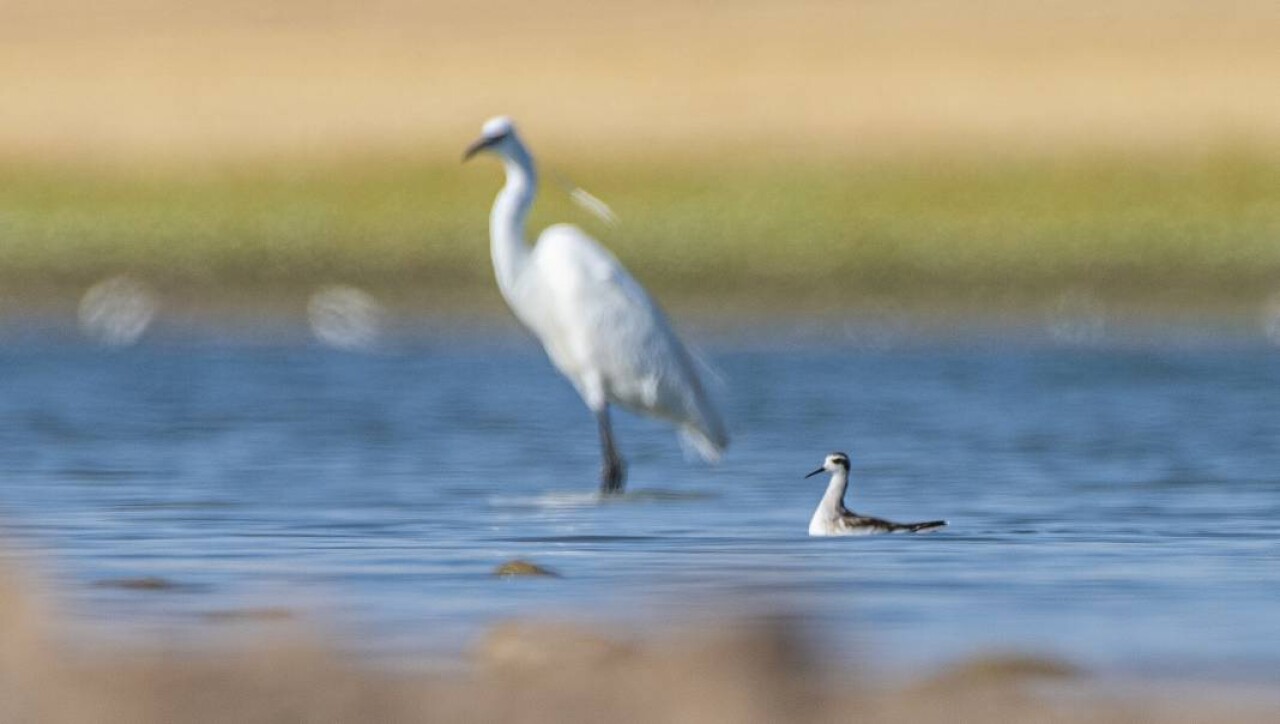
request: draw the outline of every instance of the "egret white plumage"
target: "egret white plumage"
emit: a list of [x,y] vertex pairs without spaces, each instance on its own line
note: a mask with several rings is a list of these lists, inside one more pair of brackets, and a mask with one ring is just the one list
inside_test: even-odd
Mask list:
[[532,249],[525,241],[525,220],[536,194],[538,178],[534,161],[511,120],[500,116],[484,123],[482,136],[465,151],[464,161],[483,151],[498,156],[505,166],[506,180],[493,205],[490,219],[491,253],[499,290],[517,318],[539,339],[552,362],[571,383],[597,419],[604,460],[601,483],[602,493],[622,492],[626,467],[615,442],[610,419],[610,404],[672,422],[705,460],[716,461],[729,442],[721,417],[705,391],[693,359],[654,300],[613,255],[579,228],[562,223],[545,229]]
[[899,523],[855,513],[845,507],[844,500],[849,478],[850,464],[847,454],[835,451],[826,457],[822,466],[804,477],[808,478],[826,471],[832,474],[828,487],[810,522],[808,531],[810,536],[834,536],[865,535],[885,533],[913,533],[934,530],[948,525],[945,520],[911,523]]

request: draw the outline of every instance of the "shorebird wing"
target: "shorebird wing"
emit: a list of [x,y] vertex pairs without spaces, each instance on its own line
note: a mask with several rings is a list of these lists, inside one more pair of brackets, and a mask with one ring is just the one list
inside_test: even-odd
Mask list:
[[883,519],[867,516],[862,516],[851,512],[845,514],[842,519],[845,526],[849,529],[871,534],[876,533],[910,533],[925,532],[947,526],[947,521],[940,520],[912,523],[897,523]]
[[901,524],[896,524],[896,529],[901,531],[914,533],[919,532],[924,532],[938,529],[948,525],[947,521],[943,520],[935,520],[935,521]]

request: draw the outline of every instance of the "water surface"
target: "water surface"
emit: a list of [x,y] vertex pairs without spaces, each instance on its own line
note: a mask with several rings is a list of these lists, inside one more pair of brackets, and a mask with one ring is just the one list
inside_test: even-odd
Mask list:
[[[719,468],[688,462],[665,426],[619,414],[619,437],[631,464],[630,497],[602,504],[594,495],[598,456],[592,419],[531,341],[510,333],[412,334],[372,355],[328,350],[298,337],[159,336],[129,350],[104,351],[53,330],[11,334],[0,350],[0,514],[13,536],[53,568],[73,614],[113,632],[219,632],[211,613],[280,606],[351,636],[352,645],[375,656],[442,656],[464,649],[495,620],[531,614],[636,627],[721,618],[733,610],[787,610],[802,619],[833,651],[895,667],[930,666],[980,649],[1023,650],[1060,654],[1092,668],[1140,674],[1267,678],[1280,668],[1280,352],[1258,340],[1231,336],[1065,347],[1007,332],[869,346],[766,331],[716,342],[706,351],[726,381],[722,396],[736,441]],[[949,530],[929,536],[814,540],[805,531],[825,480],[800,478],[836,448],[853,457],[852,508],[894,519],[950,519]],[[563,574],[559,579],[495,581],[489,571],[511,557],[530,558]],[[95,583],[156,576],[181,585],[169,591],[130,590]]]

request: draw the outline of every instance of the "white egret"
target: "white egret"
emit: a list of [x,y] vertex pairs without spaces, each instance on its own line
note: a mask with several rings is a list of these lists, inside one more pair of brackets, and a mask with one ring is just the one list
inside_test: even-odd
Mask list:
[[525,221],[537,191],[537,172],[531,155],[510,119],[500,116],[484,123],[482,136],[465,151],[464,161],[483,151],[498,156],[505,166],[506,182],[493,204],[490,220],[491,252],[498,288],[517,318],[539,339],[553,364],[572,384],[597,419],[604,460],[601,485],[602,493],[622,492],[626,468],[615,443],[610,418],[610,404],[672,422],[705,460],[715,461],[729,443],[722,420],[703,387],[694,362],[658,305],[613,255],[579,228],[563,223],[545,229],[532,249],[525,241]]
[[826,471],[832,473],[828,487],[809,524],[809,536],[841,536],[904,532],[911,533],[933,530],[947,525],[947,521],[939,520],[916,523],[896,523],[881,519],[857,514],[847,509],[843,503],[849,479],[850,465],[848,455],[836,451],[825,458],[823,466],[804,476],[808,478]]

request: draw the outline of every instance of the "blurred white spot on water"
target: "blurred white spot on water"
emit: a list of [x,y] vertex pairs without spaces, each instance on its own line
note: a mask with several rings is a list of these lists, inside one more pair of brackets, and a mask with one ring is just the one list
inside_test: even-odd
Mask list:
[[311,329],[317,340],[328,346],[346,350],[368,349],[376,345],[382,333],[385,313],[383,307],[371,294],[350,286],[336,285],[323,288],[312,295],[308,305],[308,318]]
[[158,297],[143,283],[126,276],[117,276],[102,281],[89,288],[82,298],[78,310],[78,319],[81,330],[89,338],[105,346],[120,347],[133,345],[142,337],[154,319],[159,309]]
[[1052,339],[1062,344],[1075,345],[1088,345],[1102,340],[1107,331],[1107,317],[1105,305],[1094,295],[1085,291],[1071,291],[1063,294],[1054,301],[1046,316],[1046,330]]
[[844,321],[843,330],[846,339],[854,345],[861,348],[876,351],[888,351],[898,346],[908,337],[910,330],[910,322],[908,314],[902,305],[892,300],[885,300],[866,304]]
[[1267,339],[1274,344],[1280,346],[1280,291],[1270,296],[1263,306],[1262,315],[1262,330]]

